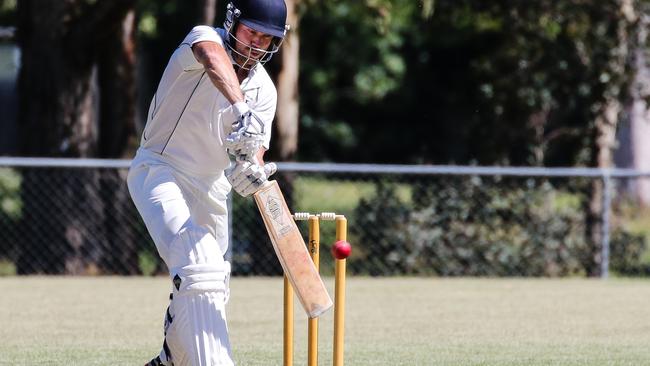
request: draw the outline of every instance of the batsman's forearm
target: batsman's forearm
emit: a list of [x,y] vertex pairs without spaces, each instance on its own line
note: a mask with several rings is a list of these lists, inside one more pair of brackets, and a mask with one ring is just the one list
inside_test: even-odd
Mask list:
[[198,61],[203,64],[207,74],[213,84],[225,97],[231,104],[245,101],[240,87],[238,79],[228,55],[223,47],[213,42],[199,42],[193,46],[193,52]]

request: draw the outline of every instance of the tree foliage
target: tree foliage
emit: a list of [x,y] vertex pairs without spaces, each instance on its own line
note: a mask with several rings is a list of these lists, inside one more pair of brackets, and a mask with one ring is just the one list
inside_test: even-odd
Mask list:
[[[302,24],[299,30],[302,41],[300,58],[301,142],[298,158],[304,160],[459,163],[534,165],[563,165],[590,164],[595,116],[602,111],[604,99],[610,97],[622,100],[630,71],[621,55],[627,51],[618,38],[626,8],[641,12],[642,0],[545,0],[530,2],[463,0],[398,0],[326,1],[304,0],[299,2]],[[140,0],[136,2],[138,26],[140,110],[145,110],[170,53],[190,28],[202,19],[201,9],[206,1]],[[15,24],[15,0],[3,0],[1,4],[3,24]],[[217,4],[217,19],[223,18],[222,1]]]
[[322,157],[340,161],[460,163],[531,165],[568,165],[588,163],[586,156],[591,145],[588,137],[606,97],[620,97],[626,81],[626,67],[618,37],[621,22],[625,22],[620,0],[545,0],[530,2],[463,0],[436,1],[435,13],[428,12],[422,1],[395,0],[333,1],[312,3],[304,14],[303,40],[301,93],[303,114],[300,155],[304,160],[318,160]]

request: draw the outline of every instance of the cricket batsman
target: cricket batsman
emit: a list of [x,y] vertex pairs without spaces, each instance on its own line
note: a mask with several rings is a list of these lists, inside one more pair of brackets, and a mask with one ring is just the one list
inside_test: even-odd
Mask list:
[[140,146],[130,168],[127,181],[130,194],[155,244],[159,254],[168,267],[172,286],[171,300],[165,316],[165,336],[161,353],[146,365],[202,366],[234,365],[226,321],[225,306],[229,296],[230,264],[223,258],[228,246],[228,214],[226,200],[231,188],[244,197],[256,192],[275,169],[275,164],[264,165],[263,156],[270,143],[271,123],[275,114],[277,95],[275,88],[263,65],[278,51],[288,29],[286,22],[287,9],[283,0],[232,0],[227,4],[224,28],[198,26],[192,29],[171,56],[151,102]]

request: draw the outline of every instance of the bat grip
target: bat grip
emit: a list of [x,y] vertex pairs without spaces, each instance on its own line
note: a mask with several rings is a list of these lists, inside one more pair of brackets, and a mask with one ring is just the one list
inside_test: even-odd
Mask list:
[[271,162],[272,163],[266,163],[264,166],[264,170],[267,176],[268,177],[272,175],[277,172],[277,166],[276,164]]

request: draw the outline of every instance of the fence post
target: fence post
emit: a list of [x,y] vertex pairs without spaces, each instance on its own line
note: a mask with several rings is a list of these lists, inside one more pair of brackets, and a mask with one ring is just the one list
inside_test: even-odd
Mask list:
[[610,244],[610,223],[611,201],[612,201],[611,194],[612,192],[610,171],[607,171],[602,177],[604,185],[603,186],[603,199],[602,222],[601,269],[601,278],[605,279],[609,277]]

